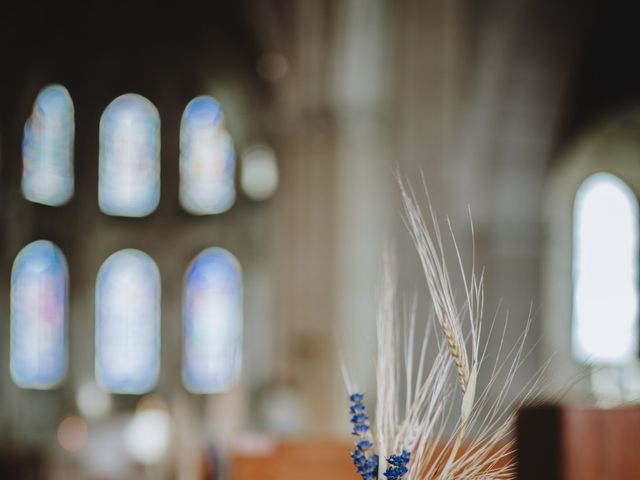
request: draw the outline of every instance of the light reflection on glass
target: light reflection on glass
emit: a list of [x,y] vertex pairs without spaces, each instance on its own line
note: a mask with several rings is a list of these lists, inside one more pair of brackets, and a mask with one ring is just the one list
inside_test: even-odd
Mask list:
[[111,396],[105,391],[93,380],[89,380],[82,383],[79,387],[76,393],[76,402],[79,412],[87,418],[92,419],[99,418],[107,414],[111,407]]
[[135,414],[126,427],[124,433],[124,444],[130,456],[136,461],[145,465],[150,465],[160,462],[167,452],[171,441],[172,420],[164,399],[156,394],[152,394],[141,399],[136,408]]
[[160,118],[157,110],[151,102],[138,94],[126,94],[117,98],[105,109],[100,122],[99,175],[99,207],[107,215],[134,217],[146,216],[156,209],[160,196]]
[[192,100],[187,106],[182,117],[180,139],[180,201],[184,209],[195,215],[215,214],[227,211],[233,204],[235,200],[234,175],[235,169],[235,157],[231,138],[224,125],[223,114],[219,104],[212,97],[201,96]]
[[60,446],[69,452],[75,453],[81,450],[86,445],[88,437],[88,427],[85,420],[78,416],[73,415],[64,419],[59,425],[57,435]]
[[245,194],[253,200],[260,201],[266,200],[274,194],[278,185],[278,170],[277,163],[274,151],[269,147],[265,145],[256,145],[243,152],[242,159],[241,182],[242,189]]
[[127,393],[136,394],[148,392],[156,385],[159,371],[160,335],[160,277],[158,269],[153,260],[143,252],[132,249],[125,249],[115,253],[106,260],[98,272],[96,291],[96,377],[103,388],[114,393]]
[[200,253],[189,266],[185,277],[183,313],[184,321],[184,339],[183,378],[186,388],[195,393],[213,393],[228,390],[235,382],[239,376],[241,364],[242,310],[242,282],[240,265],[233,255],[224,249],[216,248],[209,248]]
[[574,284],[573,303],[573,348],[575,356],[582,361],[600,363],[618,363],[630,359],[636,354],[638,346],[638,201],[630,188],[618,178],[610,174],[598,173],[586,179],[577,192],[574,206],[573,271]]
[[56,385],[64,378],[66,367],[66,327],[68,276],[66,263],[63,254],[54,244],[48,241],[38,240],[24,247],[15,260],[12,268],[10,313],[11,321],[11,345],[10,364],[11,376],[17,385],[24,388],[45,389]]
[[73,185],[74,179],[73,168],[74,116],[73,102],[65,87],[56,84],[47,86],[41,90],[35,101],[31,115],[25,124],[22,149],[23,161],[22,191],[25,198],[33,202],[57,207],[67,202],[73,194]]

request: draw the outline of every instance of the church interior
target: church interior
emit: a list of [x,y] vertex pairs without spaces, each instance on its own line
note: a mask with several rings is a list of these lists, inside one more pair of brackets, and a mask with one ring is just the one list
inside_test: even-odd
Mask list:
[[[0,24],[0,478],[34,480],[354,479],[349,401],[343,370],[373,402],[376,390],[376,326],[385,251],[395,255],[399,303],[413,303],[418,327],[425,324],[434,307],[403,208],[402,188],[410,188],[425,213],[432,207],[447,247],[447,267],[457,270],[451,230],[464,265],[482,270],[484,327],[485,355],[492,360],[505,346],[521,342],[525,354],[507,392],[479,373],[488,398],[506,398],[514,412],[520,394],[540,375],[535,396],[547,405],[593,408],[593,417],[623,407],[625,418],[613,421],[609,437],[627,451],[640,434],[640,324],[640,77],[638,16],[631,2],[596,0],[253,0],[86,2],[36,0],[2,5]],[[523,416],[513,434],[522,452],[515,476],[474,478],[621,480],[640,478],[640,467],[625,463],[613,473],[574,473],[566,456],[581,455],[550,442],[536,444],[538,413],[552,424],[556,409]],[[590,420],[566,409],[562,423],[585,433]],[[555,474],[531,473],[545,454],[563,466]],[[464,303],[464,287],[457,275],[452,280],[455,302]]]

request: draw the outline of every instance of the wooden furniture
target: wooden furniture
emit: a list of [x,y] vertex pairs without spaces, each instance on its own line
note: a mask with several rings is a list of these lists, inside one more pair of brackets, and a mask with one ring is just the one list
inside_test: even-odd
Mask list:
[[540,406],[523,409],[519,414],[517,426],[518,446],[518,480],[640,480],[640,406],[611,409],[599,409],[583,407],[556,406]]
[[[230,476],[231,480],[342,480],[357,480],[361,478],[355,472],[349,453],[353,448],[353,442],[344,441],[308,439],[310,440],[274,442],[270,447],[243,452],[237,451],[231,455]],[[502,460],[506,462],[512,457],[507,457]]]
[[306,440],[304,441],[287,441],[279,442],[273,446],[273,450],[263,452],[262,454],[236,453],[232,456],[230,471],[232,480],[317,480],[356,480],[360,478],[355,472],[348,452],[353,448],[352,443],[327,440]]
[[[550,405],[524,408],[518,415],[517,428],[517,480],[640,480],[640,406],[614,409],[603,409]],[[356,480],[361,478],[355,474],[348,452],[354,447],[349,441],[315,440],[274,442],[270,447],[260,452],[234,452],[231,462],[231,480]]]

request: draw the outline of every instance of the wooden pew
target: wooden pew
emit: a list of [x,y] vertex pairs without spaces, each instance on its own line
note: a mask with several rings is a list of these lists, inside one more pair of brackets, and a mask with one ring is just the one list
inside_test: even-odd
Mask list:
[[[343,480],[356,480],[361,479],[355,472],[349,453],[353,448],[353,443],[346,441],[307,439],[307,440],[274,442],[258,449],[237,450],[231,455],[230,476],[231,480]],[[511,458],[504,458],[501,463],[505,463]]]
[[[517,462],[518,480],[640,480],[640,407],[631,407],[606,410],[582,407],[550,406],[525,407],[519,414],[517,425]],[[311,440],[274,442],[261,452],[237,451],[232,454],[231,467],[231,480],[327,480],[356,480],[360,478],[355,473],[348,453],[353,447],[351,442],[309,439]]]
[[640,406],[611,409],[602,409],[550,405],[526,408],[520,412],[517,425],[518,449],[518,480],[640,480]]
[[272,448],[265,449],[261,452],[237,452],[232,455],[230,468],[231,480],[328,480],[356,480],[360,478],[355,472],[348,453],[353,447],[353,443],[328,440],[302,440],[300,441],[285,441],[274,443]]

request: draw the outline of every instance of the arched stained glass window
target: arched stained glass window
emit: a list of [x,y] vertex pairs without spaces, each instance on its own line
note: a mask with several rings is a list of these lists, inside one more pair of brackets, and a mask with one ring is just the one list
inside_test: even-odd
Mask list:
[[25,198],[34,202],[57,207],[67,202],[73,194],[73,185],[74,179],[73,168],[74,116],[73,102],[66,88],[61,85],[49,85],[41,90],[35,101],[31,115],[25,123],[22,151],[23,159],[22,191]]
[[230,388],[239,376],[241,364],[242,310],[242,289],[241,268],[234,256],[224,249],[216,248],[209,248],[200,253],[192,262],[188,268],[185,279],[183,304],[184,338],[183,380],[187,389],[195,393],[212,393],[224,391]]
[[180,201],[185,210],[195,215],[215,214],[224,212],[232,206],[235,200],[234,175],[235,169],[235,157],[231,138],[224,125],[223,114],[219,104],[212,97],[201,96],[192,100],[187,106],[182,117],[180,139]]
[[157,266],[147,254],[134,249],[125,249],[115,253],[106,260],[98,272],[96,288],[96,377],[101,385],[107,390],[116,393],[138,394],[148,392],[156,385],[159,373],[160,335],[160,276]]
[[617,363],[630,359],[638,353],[638,303],[639,298],[638,283],[638,200],[628,186],[616,176],[605,173],[598,173],[585,180],[576,193],[574,211],[573,256],[573,354],[582,361],[600,363]]
[[101,118],[100,125],[99,170],[99,207],[107,215],[134,217],[146,216],[156,209],[160,196],[160,118],[157,110],[151,102],[138,94],[126,94],[117,98],[108,105]]
[[63,379],[66,369],[66,328],[68,277],[66,262],[62,253],[54,244],[48,241],[40,240],[32,243],[23,248],[14,261],[11,278],[11,292],[10,315],[11,319],[10,364],[11,375],[15,383],[20,387],[42,389],[51,388]]

